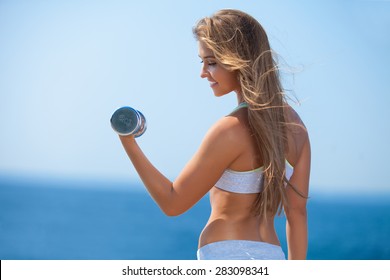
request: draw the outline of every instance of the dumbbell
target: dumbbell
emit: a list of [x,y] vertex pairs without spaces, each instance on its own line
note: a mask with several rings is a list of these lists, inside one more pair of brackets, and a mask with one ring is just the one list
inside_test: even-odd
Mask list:
[[140,137],[146,130],[147,125],[146,124],[146,120],[143,114],[139,111],[127,106],[118,109],[114,112],[110,120],[113,130],[121,136],[134,135],[134,137]]

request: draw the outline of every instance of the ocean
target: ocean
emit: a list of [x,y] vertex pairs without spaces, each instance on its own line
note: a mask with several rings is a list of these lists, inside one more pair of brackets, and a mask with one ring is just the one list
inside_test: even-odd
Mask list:
[[[210,209],[207,195],[190,210],[178,217],[168,217],[163,214],[145,190],[130,183],[95,182],[83,180],[26,179],[7,176],[0,176],[0,259],[6,260],[152,260],[196,259],[198,237],[207,220]],[[381,196],[335,195],[321,195],[313,193],[308,203],[309,236],[308,259],[319,260],[390,260],[390,195]],[[285,217],[278,217],[275,223],[283,249],[286,253]]]

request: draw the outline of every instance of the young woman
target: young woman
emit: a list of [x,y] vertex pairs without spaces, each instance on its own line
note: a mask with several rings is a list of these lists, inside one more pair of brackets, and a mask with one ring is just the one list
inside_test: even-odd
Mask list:
[[305,259],[307,250],[307,220],[306,203],[308,195],[310,167],[310,146],[307,130],[298,115],[287,103],[278,75],[278,68],[274,61],[266,33],[258,22],[247,14],[237,10],[222,10],[199,21],[193,31],[199,45],[199,55],[202,61],[201,77],[207,79],[215,96],[219,97],[234,92],[237,96],[238,106],[228,115],[222,118],[210,128],[198,150],[173,183],[153,166],[138,146],[133,136],[120,136],[124,148],[147,189],[165,214],[172,216],[182,214],[209,192],[212,210],[208,221],[199,239],[198,259],[285,259],[274,226],[274,216],[284,210],[286,217],[286,229],[289,259]]

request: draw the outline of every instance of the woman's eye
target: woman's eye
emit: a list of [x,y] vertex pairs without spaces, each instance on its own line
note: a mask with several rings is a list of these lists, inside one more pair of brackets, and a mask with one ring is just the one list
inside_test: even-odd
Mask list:
[[[205,63],[209,66],[212,66],[218,64],[215,62],[207,62]],[[202,61],[199,63],[204,63],[204,61]]]

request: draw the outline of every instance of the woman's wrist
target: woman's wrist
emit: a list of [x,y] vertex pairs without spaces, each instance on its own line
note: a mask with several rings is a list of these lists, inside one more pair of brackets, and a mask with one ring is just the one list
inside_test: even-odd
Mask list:
[[134,143],[136,142],[135,139],[134,135],[118,135],[121,141],[124,142],[130,142]]
[[133,135],[123,136],[119,135],[120,140],[122,144],[122,145],[129,156],[133,153],[134,149],[138,148],[137,145],[137,143],[134,136]]

